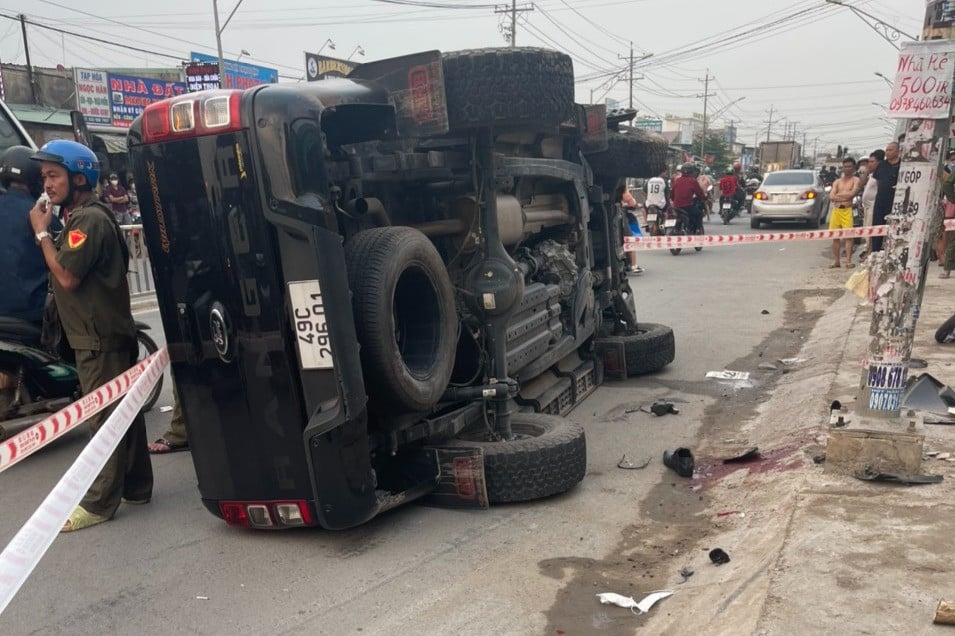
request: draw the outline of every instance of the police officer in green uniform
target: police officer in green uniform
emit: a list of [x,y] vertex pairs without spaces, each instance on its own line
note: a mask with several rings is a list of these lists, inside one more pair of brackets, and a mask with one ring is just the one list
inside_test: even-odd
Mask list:
[[[99,179],[99,163],[93,152],[81,144],[65,140],[55,140],[46,144],[32,158],[40,163],[44,189],[51,203],[39,202],[30,212],[30,221],[51,276],[53,292],[64,331],[76,357],[76,366],[83,392],[87,394],[130,368],[135,361],[137,352],[135,327],[131,312],[127,278],[128,257],[111,211],[98,201],[93,190]],[[144,504],[151,499],[153,480],[143,415],[139,413],[107,463],[62,529],[66,533],[111,520],[121,503]],[[62,207],[66,227],[54,241],[48,232],[54,204]],[[108,410],[91,419],[91,430],[94,435],[106,420]]]

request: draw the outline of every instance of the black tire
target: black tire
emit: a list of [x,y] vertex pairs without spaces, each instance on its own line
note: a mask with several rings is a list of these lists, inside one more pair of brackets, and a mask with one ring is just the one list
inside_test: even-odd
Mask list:
[[755,217],[751,216],[750,223],[751,229],[758,229],[761,227],[761,223],[759,219]]
[[646,374],[658,371],[675,360],[675,338],[671,327],[660,324],[643,322],[638,324],[637,330],[631,334],[601,337],[597,340],[597,344],[606,343],[618,346],[622,341],[625,349],[627,372],[629,376]]
[[[137,340],[138,350],[137,361],[141,361],[150,355],[156,352],[159,348],[153,339],[140,329],[137,332]],[[161,374],[145,402],[142,408],[142,412],[148,412],[154,407],[159,398],[163,384],[165,374]]]
[[608,149],[587,156],[587,160],[598,179],[647,178],[660,174],[666,167],[667,152],[668,148],[666,140],[652,133],[636,129],[630,129],[625,132],[609,131],[608,136]]
[[451,130],[488,125],[505,125],[519,123],[532,123],[544,126],[555,126],[573,117],[575,89],[572,58],[565,53],[538,48],[522,47],[518,48],[490,48],[443,53],[443,64],[449,125]]
[[[696,235],[700,235],[700,236],[704,235],[704,231],[701,227],[698,231],[693,234]],[[702,251],[703,247],[701,246],[695,246],[694,249],[697,253],[698,252]]]
[[807,225],[808,229],[818,229],[820,226],[820,219],[818,216],[812,218],[807,221]]
[[445,445],[457,447],[478,447],[483,449],[487,494],[490,503],[507,503],[534,500],[568,491],[583,479],[586,472],[586,443],[584,430],[581,426],[563,418],[550,415],[533,413],[514,413],[511,418],[511,427],[516,439],[509,441],[488,441],[486,429],[467,431]]
[[935,339],[938,343],[943,344],[955,341],[955,339],[951,340],[946,340],[950,336],[955,337],[955,315],[950,317],[939,327],[935,333]]
[[[686,233],[676,228],[666,228],[664,234],[664,235],[669,236],[682,236]],[[683,248],[670,248],[670,253],[675,256],[680,254]]]
[[345,245],[346,264],[352,296],[354,316],[364,374],[370,398],[407,411],[428,411],[437,403],[447,386],[453,369],[458,335],[458,321],[452,285],[441,257],[429,239],[419,231],[405,227],[387,227],[368,230],[358,234]]

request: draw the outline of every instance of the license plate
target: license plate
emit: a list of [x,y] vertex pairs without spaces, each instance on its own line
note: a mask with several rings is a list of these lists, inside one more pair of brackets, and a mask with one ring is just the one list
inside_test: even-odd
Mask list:
[[291,317],[301,362],[301,369],[331,369],[334,365],[325,316],[324,303],[318,280],[298,281],[288,283]]
[[722,205],[722,209],[725,210],[730,210],[732,206],[731,207],[731,203],[723,203]]
[[646,219],[648,223],[656,222],[657,220],[657,214],[647,214]]
[[676,227],[677,223],[677,219],[666,219],[664,223],[664,228],[669,228]]

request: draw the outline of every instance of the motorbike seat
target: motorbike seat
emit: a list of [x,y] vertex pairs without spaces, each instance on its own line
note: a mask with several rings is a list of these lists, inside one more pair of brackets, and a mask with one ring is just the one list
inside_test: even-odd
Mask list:
[[41,330],[39,326],[30,322],[10,317],[4,317],[0,316],[0,339],[5,338],[11,338],[22,342],[33,341],[39,341],[41,334]]

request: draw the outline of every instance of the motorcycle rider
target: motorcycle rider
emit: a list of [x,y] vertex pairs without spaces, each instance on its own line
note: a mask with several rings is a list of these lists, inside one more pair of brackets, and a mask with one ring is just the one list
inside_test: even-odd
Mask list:
[[[646,197],[645,206],[648,214],[656,213],[658,216],[656,223],[656,229],[660,226],[659,215],[663,213],[669,203],[670,193],[667,183],[667,169],[663,169],[658,175],[649,179],[646,184]],[[653,232],[648,221],[648,231],[652,234]]]
[[696,230],[702,230],[703,206],[706,200],[706,194],[694,176],[695,166],[689,163],[685,163],[680,168],[681,176],[674,180],[671,190],[672,204],[679,215],[684,216],[687,220],[687,234],[694,234]]
[[742,170],[742,166],[739,162],[735,162],[732,166],[733,174],[737,180],[737,190],[734,196],[735,202],[737,209],[741,211],[744,208],[746,192],[746,178]]
[[[34,237],[29,220],[29,212],[42,192],[39,164],[31,160],[34,150],[25,146],[12,146],[0,154],[0,182],[7,190],[0,198],[0,288],[3,292],[0,296],[0,316],[27,321],[41,328],[48,285],[48,271],[42,256],[36,249]],[[53,232],[61,229],[58,218],[53,223]]]
[[737,195],[740,190],[738,177],[734,171],[734,167],[726,167],[725,174],[718,182],[720,191],[720,206],[726,201],[730,201],[734,209],[739,209],[740,205],[739,200]]

